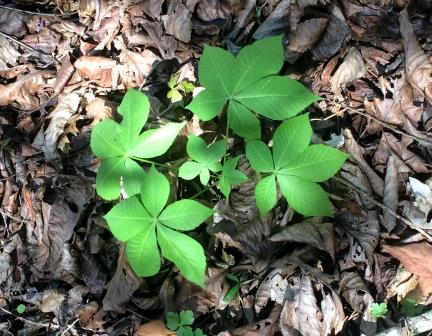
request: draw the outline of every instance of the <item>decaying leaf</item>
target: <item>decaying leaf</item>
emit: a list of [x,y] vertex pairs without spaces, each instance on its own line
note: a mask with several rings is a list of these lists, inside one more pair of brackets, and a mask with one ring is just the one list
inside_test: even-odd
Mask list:
[[432,291],[432,264],[425,261],[431,260],[432,256],[432,246],[426,242],[420,242],[418,243],[405,244],[400,246],[384,244],[383,249],[401,262],[406,270],[417,275],[419,284],[422,291],[423,295],[429,295]]
[[135,334],[137,336],[172,336],[176,334],[176,333],[166,328],[165,323],[161,320],[156,320],[140,325]]
[[333,260],[335,260],[335,240],[333,227],[333,223],[327,223],[315,222],[308,220],[289,226],[271,237],[270,240],[274,242],[287,242],[304,243],[329,253]]
[[421,47],[414,32],[413,26],[410,22],[407,9],[401,11],[399,18],[400,30],[403,40],[406,62],[406,69],[407,79],[413,88],[424,94],[430,103],[432,104],[432,63]]
[[406,201],[399,202],[403,209],[403,212],[406,216],[414,225],[416,227],[424,229],[432,229],[432,219],[430,219],[430,215],[432,210],[432,197],[431,182],[430,180],[426,181],[426,184],[414,178],[410,177],[409,180],[409,189],[414,197],[414,202],[405,200]]
[[302,275],[298,278],[295,278],[295,282],[294,286],[296,293],[293,300],[286,300],[280,318],[280,327],[284,336],[292,336],[300,334],[306,336],[325,336],[340,332],[343,328],[345,316],[341,300],[335,293],[318,282],[315,283],[315,290],[321,294],[323,298],[319,302],[315,294],[314,287],[310,276]]
[[13,66],[17,65],[17,60],[20,55],[21,55],[18,51],[14,44],[10,42],[7,39],[0,35],[0,71],[4,71],[9,69],[9,66]]
[[[391,153],[387,162],[387,169],[385,177],[385,181],[383,203],[388,209],[396,213],[398,205],[398,173],[394,156]],[[382,223],[386,228],[388,232],[392,232],[396,225],[396,217],[391,213],[387,210],[383,210],[383,219]]]
[[190,41],[192,31],[191,14],[184,4],[180,2],[175,1],[171,1],[169,5],[167,14],[162,17],[164,24],[167,33],[172,35],[179,40],[186,43]]
[[353,310],[357,312],[362,314],[362,318],[366,321],[374,321],[370,315],[370,308],[374,300],[369,291],[366,284],[359,274],[352,272],[343,272],[340,283],[340,292],[343,298],[349,303]]
[[342,63],[338,68],[334,74],[330,81],[331,83],[332,91],[338,96],[340,96],[341,85],[342,86],[352,81],[365,75],[366,71],[366,67],[361,54],[357,48],[352,47],[348,51]]
[[397,301],[401,301],[418,286],[419,281],[419,277],[416,275],[407,271],[401,264],[397,269],[395,276],[389,284],[387,291],[387,298],[390,298],[396,295]]

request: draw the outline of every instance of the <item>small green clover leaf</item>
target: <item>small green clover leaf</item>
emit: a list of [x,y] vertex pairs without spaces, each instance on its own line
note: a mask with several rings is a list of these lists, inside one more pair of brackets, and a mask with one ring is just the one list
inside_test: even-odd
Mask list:
[[401,312],[405,315],[410,317],[415,316],[421,314],[424,308],[424,306],[419,304],[415,298],[409,298],[405,297],[401,302]]
[[163,256],[174,263],[186,279],[202,287],[204,286],[204,277],[206,261],[202,246],[196,241],[188,236],[177,231],[189,231],[197,227],[213,214],[212,210],[193,200],[183,199],[170,204],[166,206],[170,191],[168,179],[153,166],[145,175],[141,183],[141,195],[135,195],[122,201],[111,209],[105,216],[111,231],[116,238],[122,241],[126,241],[126,253],[133,270],[140,276],[152,276],[160,270],[160,258],[158,245]]
[[176,331],[176,336],[205,336],[203,332],[200,328],[193,330],[191,326],[195,319],[192,311],[188,310],[182,310],[179,314],[171,312],[167,313],[166,319],[167,323],[166,324],[167,328],[173,331]]
[[168,313],[166,316],[166,324],[167,328],[173,331],[175,331],[182,325],[181,323],[179,314],[172,312],[168,312]]
[[188,325],[192,325],[195,319],[191,310],[182,310],[179,315],[181,323],[184,326]]
[[240,156],[232,159],[227,160],[223,165],[218,186],[219,188],[226,198],[228,198],[230,193],[233,186],[243,183],[247,180],[247,176],[240,171],[236,169]]
[[191,180],[199,175],[201,183],[204,185],[208,184],[210,177],[210,172],[217,172],[221,170],[222,166],[218,161],[225,155],[226,149],[226,140],[221,140],[208,146],[202,138],[194,135],[190,135],[188,141],[186,150],[187,150],[188,155],[194,160],[185,162],[180,167],[178,176],[186,180]]
[[187,107],[201,119],[205,121],[213,119],[221,112],[226,103],[228,103],[227,115],[229,127],[237,134],[245,138],[254,139],[260,138],[261,131],[259,119],[254,113],[276,120],[282,120],[296,115],[319,98],[311,93],[302,85],[293,79],[277,75],[284,62],[282,36],[277,36],[258,41],[241,49],[236,58],[227,51],[220,48],[205,46],[199,65],[199,80],[205,90],[198,94]]
[[323,145],[310,145],[312,131],[307,114],[287,120],[277,128],[273,138],[273,154],[264,142],[257,140],[248,140],[246,148],[246,155],[250,162],[253,169],[259,172],[269,174],[258,182],[255,191],[256,203],[261,213],[265,214],[277,203],[277,189],[276,180],[282,193],[292,208],[304,216],[325,215],[331,215],[331,205],[326,192],[315,182],[323,182],[335,174],[343,164],[348,156],[336,149]]
[[122,122],[118,124],[112,120],[104,120],[94,127],[91,137],[91,148],[94,154],[102,159],[96,179],[96,189],[98,194],[105,199],[112,200],[119,197],[122,185],[129,196],[140,192],[141,181],[144,177],[144,173],[140,165],[135,162],[135,158],[147,159],[159,156],[165,153],[172,144],[178,133],[185,123],[169,123],[157,129],[148,130],[140,133],[147,120],[150,106],[148,98],[142,93],[133,89],[129,89],[123,99],[118,109],[123,118]]
[[181,90],[185,93],[191,93],[195,89],[195,85],[193,83],[186,81],[188,80],[183,80],[179,83],[177,83],[180,75],[178,74],[173,74],[167,84],[170,89],[167,94],[167,98],[169,98],[173,104],[174,103],[181,101],[183,98],[180,92]]
[[21,315],[22,314],[26,311],[26,306],[23,304],[19,304],[16,308],[16,312]]
[[372,303],[371,308],[371,316],[375,319],[385,317],[388,311],[387,304],[384,302],[380,303]]

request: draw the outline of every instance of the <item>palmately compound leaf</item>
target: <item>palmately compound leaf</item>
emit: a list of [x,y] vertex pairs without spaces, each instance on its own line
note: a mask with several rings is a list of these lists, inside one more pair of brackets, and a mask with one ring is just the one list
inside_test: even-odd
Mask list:
[[179,328],[176,333],[177,336],[194,336],[194,334],[193,329],[189,326],[183,326]]
[[195,319],[191,310],[182,310],[179,315],[181,323],[184,326],[192,325]]
[[375,319],[383,317],[385,317],[388,311],[387,303],[383,302],[382,303],[378,303],[374,302],[371,306],[371,314]]
[[[348,156],[336,149],[323,145],[315,145],[309,146],[312,132],[307,115],[293,118],[281,124],[275,132],[273,140],[273,155],[265,143],[255,140],[247,141],[246,155],[250,162],[253,169],[259,172],[273,174],[262,179],[257,183],[255,193],[257,205],[263,215],[276,204],[276,188],[275,177],[282,193],[292,208],[305,216],[324,215],[332,215],[332,208],[326,192],[315,182],[323,182],[335,174],[341,167]],[[273,161],[276,167],[273,168]]]
[[169,205],[162,212],[159,217],[159,221],[163,224],[173,229],[177,230],[186,231],[193,230],[202,223],[213,214],[213,211],[196,201],[187,199],[183,199]]
[[236,57],[223,49],[205,46],[199,65],[199,79],[205,90],[198,94],[187,107],[202,120],[209,120],[217,116],[228,102],[227,114],[229,127],[237,134],[248,139],[259,138],[261,133],[259,121],[254,113],[276,120],[282,120],[296,115],[312,103],[319,99],[307,90],[303,85],[288,77],[277,76],[284,62],[282,42],[282,35],[261,40],[243,48]]
[[147,97],[142,93],[133,89],[129,89],[123,99],[119,107],[119,111],[123,118],[122,122],[118,124],[112,120],[104,120],[94,127],[91,137],[91,148],[94,154],[102,159],[96,181],[96,189],[98,194],[105,199],[112,200],[119,197],[122,185],[129,196],[139,193],[142,179],[145,174],[133,158],[151,158],[164,154],[172,144],[178,133],[185,123],[171,123],[154,130],[148,130],[140,134],[148,117],[149,109],[149,102]]
[[203,185],[207,185],[210,178],[210,171],[215,172],[221,171],[222,167],[219,161],[224,155],[226,151],[226,140],[220,140],[208,146],[202,138],[190,134],[186,148],[188,155],[194,160],[183,163],[179,170],[179,177],[189,181],[199,175],[200,176],[200,180]]
[[183,276],[187,279],[203,288],[204,286],[204,280],[206,264],[206,260],[202,246],[198,242],[186,235],[173,230],[163,225],[158,225],[157,230],[158,242],[162,252],[163,256],[173,262],[179,269]]
[[240,184],[247,180],[247,176],[240,171],[236,169],[240,156],[232,159],[227,160],[223,165],[218,186],[219,188],[226,198],[228,198],[231,191],[232,186]]
[[156,274],[160,268],[160,256],[158,246],[159,244],[163,256],[175,263],[186,279],[203,286],[206,261],[203,250],[200,244],[186,235],[175,231],[172,229],[185,231],[195,229],[212,215],[213,211],[196,201],[184,199],[173,203],[164,208],[167,202],[170,191],[168,179],[152,165],[148,172],[141,181],[141,195],[135,195],[122,201],[113,207],[105,216],[111,231],[119,240],[126,241],[126,252],[133,270],[140,276],[150,276]]

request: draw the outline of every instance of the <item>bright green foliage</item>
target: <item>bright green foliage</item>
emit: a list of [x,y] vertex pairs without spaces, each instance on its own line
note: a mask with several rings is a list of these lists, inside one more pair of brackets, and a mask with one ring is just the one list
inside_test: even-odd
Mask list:
[[188,155],[194,160],[183,163],[179,170],[179,177],[180,177],[186,180],[191,180],[199,175],[201,183],[204,185],[208,184],[210,177],[210,172],[217,172],[221,170],[222,166],[219,162],[226,152],[226,140],[221,140],[208,146],[202,138],[194,135],[190,135],[188,141],[186,150],[187,150]]
[[204,252],[200,244],[188,236],[175,230],[187,231],[195,229],[214,212],[196,201],[184,199],[165,206],[168,200],[170,191],[168,179],[152,166],[141,182],[141,195],[136,195],[122,201],[111,209],[105,216],[111,231],[116,238],[122,241],[126,241],[126,252],[133,270],[140,276],[150,276],[156,274],[160,268],[160,258],[158,244],[163,256],[173,262],[187,279],[203,287],[206,262]]
[[250,162],[253,169],[259,172],[270,174],[258,182],[255,192],[256,202],[261,213],[265,214],[276,204],[277,198],[276,180],[282,193],[292,208],[305,216],[322,215],[331,215],[331,206],[326,193],[316,182],[323,182],[335,174],[340,168],[346,159],[347,155],[331,147],[323,145],[310,145],[312,131],[307,114],[287,120],[278,127],[273,138],[273,154],[266,144],[259,140],[248,140],[246,148],[246,155]]
[[16,312],[21,315],[22,314],[26,311],[26,306],[23,304],[19,304],[16,308]]
[[201,85],[206,88],[186,107],[203,120],[209,120],[217,116],[228,101],[228,107],[227,111],[229,127],[237,134],[245,138],[253,139],[260,138],[260,122],[255,113],[274,120],[281,120],[295,116],[309,105],[319,99],[298,82],[290,78],[277,75],[284,62],[282,39],[281,35],[261,40],[243,48],[236,57],[225,50],[209,46],[205,46],[199,65],[199,77]]
[[222,171],[220,177],[218,186],[219,188],[226,198],[228,198],[232,188],[232,186],[238,185],[247,180],[247,176],[238,170],[237,171],[236,167],[240,158],[241,157],[237,157],[226,161],[222,167]]
[[181,91],[185,93],[191,93],[195,89],[195,85],[192,83],[185,80],[182,81],[178,83],[179,75],[180,74],[176,74],[172,76],[171,77],[167,84],[170,89],[167,94],[167,98],[169,98],[173,104],[174,103],[181,101],[183,97],[182,96]]
[[122,183],[127,195],[133,195],[140,192],[141,180],[145,177],[142,168],[132,159],[137,158],[147,159],[162,155],[169,149],[184,123],[169,123],[157,129],[148,130],[140,133],[147,120],[149,112],[149,102],[147,97],[141,92],[129,89],[124,97],[118,109],[123,118],[122,122],[118,124],[112,120],[105,120],[101,122],[93,129],[91,137],[91,147],[94,154],[102,159],[96,181],[96,189],[99,195],[108,200],[119,198]]
[[198,329],[193,330],[191,326],[195,320],[192,311],[188,310],[183,310],[178,314],[171,312],[167,313],[166,319],[167,323],[166,324],[167,328],[173,331],[176,331],[176,336],[205,336],[201,329],[197,328]]
[[388,311],[387,304],[384,302],[380,303],[372,303],[371,310],[371,316],[376,319],[379,318],[385,317]]
[[228,274],[226,277],[234,283],[230,289],[228,290],[223,299],[224,302],[230,302],[238,293],[240,289],[242,282],[246,281],[247,279],[246,277],[242,276],[237,276],[233,274]]

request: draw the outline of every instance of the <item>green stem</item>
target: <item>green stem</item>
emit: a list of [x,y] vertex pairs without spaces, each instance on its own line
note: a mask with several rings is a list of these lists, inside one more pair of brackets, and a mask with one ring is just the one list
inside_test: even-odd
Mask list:
[[205,188],[201,190],[191,197],[190,198],[190,199],[194,199],[196,198],[216,185],[216,183],[211,183],[213,184],[209,185]]
[[[229,129],[229,119],[228,114],[227,112],[226,119],[226,131],[225,133],[226,145],[228,145]],[[225,164],[227,155],[227,150],[226,148],[225,153],[223,159],[223,164]]]
[[173,166],[168,165],[159,163],[149,160],[136,157],[132,156],[131,159],[141,162],[151,164],[153,164],[160,167],[165,167],[163,168],[178,170],[178,168]]

